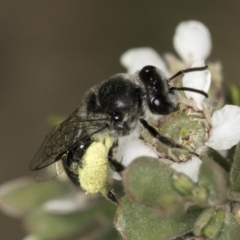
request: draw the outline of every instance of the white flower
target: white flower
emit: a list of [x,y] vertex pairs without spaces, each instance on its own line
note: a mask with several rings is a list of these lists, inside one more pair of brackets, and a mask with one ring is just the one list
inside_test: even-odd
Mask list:
[[[115,156],[115,158],[125,166],[127,166],[134,160],[139,157],[146,156],[151,157],[158,158],[158,156],[155,151],[151,147],[146,145],[142,140],[140,140],[136,134],[132,134],[132,135],[125,137],[120,138],[118,144],[119,145],[118,150]],[[113,171],[112,176],[112,177],[117,180],[121,180],[121,176],[117,173]]]
[[194,156],[191,158],[192,159],[185,162],[177,163],[173,163],[170,167],[175,170],[175,171],[180,172],[185,174],[195,182],[199,181],[198,180],[198,176],[201,164],[202,164],[202,162],[198,157]]
[[175,49],[180,56],[184,61],[185,63],[190,64],[195,61],[202,59],[206,59],[209,55],[211,51],[212,46],[210,33],[208,29],[205,25],[200,22],[191,20],[193,21],[190,21],[182,22],[177,26],[176,31],[174,37],[173,42]]
[[[183,60],[187,65],[191,64],[196,61],[207,58],[211,51],[212,46],[210,33],[206,26],[200,22],[196,21],[189,21],[180,23],[176,29],[175,35],[173,40],[175,49]],[[156,67],[162,71],[167,77],[171,76],[167,68],[165,63],[158,53],[153,49],[149,47],[142,47],[140,48],[134,48],[130,49],[123,53],[120,59],[121,64],[126,68],[128,73],[133,73],[137,71],[141,70],[141,68],[147,65],[152,65]]]
[[[240,127],[238,126],[240,122],[240,108],[236,106],[227,105],[222,109],[217,111],[212,115],[211,121],[208,140],[203,144],[216,150],[224,150],[228,149],[237,144],[240,140]],[[136,158],[140,156],[148,156],[157,157],[156,153],[147,146],[141,140],[137,139],[136,141],[124,142],[121,152],[122,160],[124,165],[127,166],[132,161]],[[197,89],[203,91],[207,93],[209,89],[211,82],[211,75],[210,71],[206,69],[206,70],[190,72],[184,74],[182,82],[184,87],[192,88]],[[178,163],[174,163],[170,166],[177,171],[185,174],[190,177],[193,181],[197,182],[198,178],[199,169],[201,165],[201,160],[196,157],[192,157],[192,159],[186,162]],[[192,105],[194,109],[198,111],[202,111],[204,106],[204,95],[197,93],[189,91],[185,91],[185,95],[189,100],[190,106]],[[200,60],[192,64],[192,68],[205,66],[204,60]]]
[[[216,150],[225,150],[229,149],[235,145],[240,141],[240,107],[232,105],[225,105],[223,108],[214,112],[211,121],[211,128],[209,134],[209,138],[205,145],[212,148]],[[196,157],[192,157],[192,159],[186,162],[182,163],[173,163],[170,167],[179,172],[183,173],[190,177],[196,183],[198,179],[198,174],[200,169],[201,163],[200,159]]]
[[[229,149],[235,145],[240,141],[240,125],[239,127],[240,119],[240,107],[232,105],[226,105],[221,109],[214,112],[211,118],[211,127],[209,133],[209,137],[205,145],[212,148],[216,150],[225,150]],[[190,72],[184,75],[183,80],[183,87],[189,87],[201,90],[205,92],[208,92],[211,80],[211,75],[209,71],[205,70],[206,71]],[[192,164],[187,162],[185,163],[175,163],[171,165],[172,168],[179,172],[185,173],[188,176],[195,182],[197,178],[196,172],[198,174],[201,164]],[[193,99],[199,110],[202,110],[204,96],[193,92],[185,91],[186,96],[190,99]],[[200,61],[193,63],[191,67],[199,67],[204,66],[204,61]],[[192,162],[193,158],[189,161]],[[196,159],[193,161],[196,162]]]
[[133,73],[140,70],[145,66],[150,65],[152,65],[156,67],[162,71],[167,76],[169,76],[169,73],[166,67],[165,63],[157,52],[153,49],[149,47],[143,47],[141,48],[136,48],[130,49],[123,53],[120,59],[121,64],[127,69],[128,73]]
[[212,127],[209,134],[210,137],[206,143],[206,145],[216,150],[226,150],[237,144],[240,140],[240,107],[232,105],[225,105],[222,109],[215,111],[212,117],[211,126]]
[[[214,112],[211,119],[211,128],[209,134],[209,140],[204,144],[216,150],[226,150],[237,144],[240,140],[240,125],[239,127],[240,119],[240,107],[232,105],[226,105],[221,109]],[[210,86],[211,80],[211,73],[207,70],[203,70],[205,71],[190,72],[184,75],[183,80],[183,87],[189,87],[201,90],[207,93]],[[202,110],[204,96],[200,94],[188,91],[185,91],[186,96],[190,99],[193,99],[198,107],[199,110]],[[205,65],[203,61],[198,61],[193,63],[191,67],[200,67]]]
[[[182,102],[193,108],[193,112],[195,111],[204,113],[208,124],[206,129],[209,129],[208,136],[206,132],[206,142],[202,143],[203,152],[206,147],[210,147],[216,150],[226,150],[237,144],[240,140],[240,126],[238,126],[240,122],[240,107],[227,105],[220,110],[213,112],[212,118],[210,112],[206,112],[210,107],[205,107],[210,103],[204,102],[204,95],[190,91],[185,91],[185,94],[188,100]],[[212,47],[211,38],[209,31],[205,25],[197,21],[187,21],[179,24],[176,30],[173,41],[175,49],[183,60],[185,65],[191,65],[192,68],[205,66],[204,60],[207,58],[210,53]],[[159,55],[152,48],[137,48],[129,50],[122,55],[121,60],[122,65],[127,68],[129,74],[139,70],[146,65],[151,65],[155,66],[164,72],[166,76],[170,76],[165,64]],[[140,156],[148,156],[157,157],[156,152],[148,147],[139,139],[125,143],[124,143],[119,155],[118,158],[126,166],[130,164],[134,159]],[[189,72],[184,74],[182,82],[184,88],[188,88],[197,89],[207,93],[211,83],[211,73],[207,68],[206,70]],[[194,182],[197,182],[199,170],[201,165],[201,160],[197,157],[193,156],[188,162],[174,163],[170,166],[177,171],[185,174],[191,178]]]
[[[197,89],[203,91],[207,93],[209,89],[211,82],[211,74],[209,70],[205,70],[201,71],[197,71],[191,72],[184,74],[182,81],[183,86],[185,87]],[[201,94],[189,91],[185,91],[185,95],[186,95],[188,99],[193,99],[197,108],[197,109],[202,110],[202,106],[205,96]],[[197,61],[192,64],[191,68],[200,67],[204,67],[205,65],[204,61],[202,60],[198,60],[200,61]]]

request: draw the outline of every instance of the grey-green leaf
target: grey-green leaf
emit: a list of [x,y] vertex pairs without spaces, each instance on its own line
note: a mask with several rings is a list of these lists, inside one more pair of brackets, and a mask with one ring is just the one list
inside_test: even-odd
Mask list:
[[215,240],[239,240],[240,238],[240,227],[239,223],[235,217],[230,212],[226,212],[224,220],[223,225],[219,234]]
[[238,143],[238,144],[235,151],[234,158],[230,174],[231,188],[232,191],[240,192],[240,143]]
[[169,240],[175,237],[180,236],[186,233],[192,231],[194,223],[198,217],[201,211],[197,210],[195,211],[187,212],[180,216],[163,219],[156,215],[153,209],[144,206],[137,203],[133,202],[126,197],[124,197],[121,202],[118,208],[117,214],[115,218],[115,225],[117,229],[124,238],[124,239],[131,240]]
[[161,163],[158,159],[147,157],[143,157],[134,161],[128,168],[124,174],[123,179],[124,187],[127,194],[132,200],[143,203],[147,205],[157,205],[159,198],[165,195],[170,195],[180,199],[181,196],[176,190],[173,184],[173,175],[174,171],[165,164]]
[[205,209],[200,215],[194,225],[194,234],[197,236],[201,236],[203,228],[207,225],[210,220],[215,213],[215,210],[212,208],[207,208],[209,209]]
[[229,185],[228,175],[224,169],[214,161],[210,158],[205,157],[203,160],[202,166],[201,166],[199,174],[199,182],[198,180],[199,185],[207,190],[208,196],[208,204],[211,206],[216,206],[225,203],[227,199],[227,193]]
[[211,217],[210,221],[208,223],[204,228],[203,231],[204,235],[210,239],[216,239],[220,231],[223,224],[224,218],[226,213],[226,209],[224,208],[220,208],[222,209],[217,210],[215,215]]
[[24,222],[25,227],[29,232],[42,238],[51,239],[61,239],[76,234],[82,238],[91,239],[101,239],[101,236],[108,234],[109,230],[113,227],[112,223],[115,211],[115,206],[108,203],[104,203],[104,204],[90,208],[87,208],[80,211],[76,211],[71,213],[65,214],[53,213],[45,211],[41,208],[36,209],[32,211],[25,217]]
[[159,214],[170,215],[176,212],[179,214],[179,210],[184,210],[183,203],[183,199],[180,193],[176,189],[173,183],[173,176],[174,170],[170,169],[168,165],[161,163],[158,159],[147,157],[143,157],[134,161],[128,168],[124,173],[123,180],[125,191],[129,198],[139,203],[159,209]]
[[5,183],[0,186],[0,206],[5,213],[15,216],[23,215],[37,206],[50,199],[58,197],[63,195],[70,191],[67,185],[59,181],[55,180],[50,181],[42,183],[41,184],[37,183],[32,179],[27,177],[25,178],[17,179],[10,182]]

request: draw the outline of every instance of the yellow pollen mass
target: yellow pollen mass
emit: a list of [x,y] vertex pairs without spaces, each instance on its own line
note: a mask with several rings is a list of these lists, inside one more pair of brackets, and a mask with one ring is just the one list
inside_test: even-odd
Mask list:
[[89,193],[91,194],[101,192],[99,193],[104,193],[106,192],[107,184],[109,176],[109,170],[108,155],[109,151],[113,144],[113,140],[108,136],[106,136],[102,141],[98,141],[94,142],[89,146],[84,155],[82,159],[82,165],[80,169],[79,167],[79,179],[82,189],[87,192],[85,193]]

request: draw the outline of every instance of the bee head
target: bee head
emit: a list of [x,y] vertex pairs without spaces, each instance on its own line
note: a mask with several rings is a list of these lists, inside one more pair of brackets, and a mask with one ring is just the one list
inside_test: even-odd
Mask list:
[[98,93],[98,99],[99,105],[97,108],[99,111],[109,116],[109,126],[117,135],[122,136],[128,135],[134,128],[135,130],[139,118],[143,112],[142,107],[142,95],[140,87],[133,83],[128,79],[126,79],[126,75],[122,74],[119,74],[112,77],[103,83],[100,87]]

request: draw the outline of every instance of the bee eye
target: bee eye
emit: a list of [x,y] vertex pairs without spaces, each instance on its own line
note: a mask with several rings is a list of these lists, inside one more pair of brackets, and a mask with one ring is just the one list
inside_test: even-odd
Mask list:
[[151,102],[150,108],[153,113],[157,113],[159,114],[163,112],[165,107],[165,104],[158,98],[156,97],[152,99]]
[[157,69],[153,66],[146,66],[144,67],[143,67],[139,74],[140,74],[140,75],[144,81],[148,82],[149,80],[153,78],[155,74],[155,69]]
[[118,122],[119,122],[123,120],[123,114],[119,112],[113,112],[111,115],[113,121]]
[[156,97],[157,98],[153,98],[153,100],[151,102],[150,108],[153,113],[166,115],[172,113],[174,111],[174,107],[170,104],[167,102]]
[[152,95],[150,96],[164,95],[166,86],[165,86],[166,84],[161,75],[161,73],[156,67],[152,66],[146,66],[142,68],[142,69],[139,73],[140,80],[142,81],[145,86],[147,94],[148,96]]

